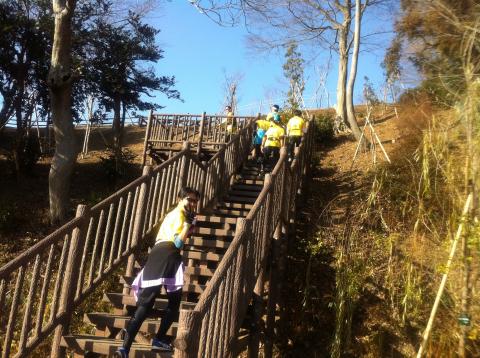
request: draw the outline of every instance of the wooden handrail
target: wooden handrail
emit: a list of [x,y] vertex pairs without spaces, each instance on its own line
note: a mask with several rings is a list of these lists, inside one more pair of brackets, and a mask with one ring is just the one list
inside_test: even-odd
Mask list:
[[[276,227],[282,223],[282,218],[289,215],[283,214],[283,210],[291,210],[290,202],[279,207],[274,199],[291,201],[297,190],[297,187],[287,187],[286,176],[298,177],[294,178],[295,183],[300,183],[298,176],[302,175],[303,168],[306,164],[305,157],[311,148],[312,126],[308,126],[304,140],[296,152],[296,157],[290,170],[285,148],[271,175],[270,180],[266,180],[260,193],[245,219],[238,219],[235,235],[207,287],[198,300],[193,312],[181,311],[179,326],[179,330],[182,334],[175,343],[176,349],[175,357],[200,357],[221,354],[229,357],[233,352],[233,342],[240,325],[247,303],[268,251],[269,242],[264,238],[272,238]],[[231,324],[223,330],[219,338],[217,331],[219,327],[216,321],[220,317],[231,317]],[[191,327],[202,327],[202,329],[190,329],[182,325],[188,322]],[[257,237],[257,230],[263,230],[263,235]],[[213,317],[219,309],[221,313],[217,318]],[[215,347],[210,343],[215,335]],[[236,306],[236,311],[231,307]]]

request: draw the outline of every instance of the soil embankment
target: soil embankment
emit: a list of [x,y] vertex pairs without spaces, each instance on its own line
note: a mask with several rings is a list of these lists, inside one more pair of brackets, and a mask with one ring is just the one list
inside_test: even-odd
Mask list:
[[[386,314],[387,303],[380,287],[374,287],[373,282],[363,268],[356,271],[350,266],[361,265],[361,260],[374,260],[365,256],[375,251],[368,244],[360,247],[350,241],[358,234],[356,221],[371,191],[373,174],[387,163],[378,142],[375,151],[360,152],[352,166],[357,144],[351,135],[344,134],[335,137],[331,142],[318,144],[313,172],[307,195],[300,201],[304,204],[297,213],[296,235],[289,250],[287,278],[283,294],[287,299],[287,317],[283,340],[278,343],[282,356],[328,357],[335,351],[342,356],[408,356],[411,347],[402,343],[384,327],[388,321]],[[379,119],[373,122],[374,128],[386,151],[390,156],[407,145],[405,122],[393,114],[382,116],[378,114]]]
[[[12,158],[8,158],[7,153],[12,140],[12,132],[4,131],[0,137],[0,142],[3,149],[0,153],[0,226],[0,265],[1,266],[53,231],[48,218],[48,176],[51,160],[51,156],[42,157],[35,165],[32,174],[21,178],[16,177]],[[71,214],[73,218],[76,205],[81,204],[95,204],[140,175],[145,128],[133,127],[125,127],[124,146],[131,155],[129,161],[125,163],[125,171],[121,177],[114,181],[108,174],[113,163],[106,150],[112,141],[111,128],[95,128],[91,133],[88,155],[84,158],[79,157],[72,177],[71,190]],[[77,128],[77,143],[80,149],[83,143],[85,128]]]

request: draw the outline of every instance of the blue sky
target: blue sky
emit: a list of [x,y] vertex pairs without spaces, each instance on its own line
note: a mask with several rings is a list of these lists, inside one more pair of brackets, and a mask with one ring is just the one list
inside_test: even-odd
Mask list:
[[[177,82],[176,86],[185,102],[167,99],[161,93],[156,98],[156,102],[166,107],[160,112],[169,113],[218,113],[222,108],[224,96],[223,88],[225,72],[229,75],[242,72],[243,78],[239,85],[239,107],[238,114],[251,114],[268,111],[269,103],[275,101],[282,106],[284,93],[288,90],[288,84],[283,75],[282,65],[284,61],[282,53],[263,54],[254,56],[246,47],[246,30],[241,27],[221,27],[199,12],[185,0],[178,0],[164,3],[161,8],[155,10],[147,15],[147,22],[162,30],[158,36],[158,42],[165,52],[164,57],[156,66],[159,75],[175,75]],[[381,31],[386,33],[375,37],[376,47],[370,46],[361,51],[354,99],[357,103],[362,101],[361,95],[364,76],[368,76],[379,92],[384,81],[383,72],[380,66],[386,48],[390,44],[392,21],[387,15],[384,19],[376,14],[367,14],[363,21],[366,26],[364,33]],[[304,93],[307,107],[315,107],[313,96],[318,81],[314,71],[313,63],[319,67],[326,66],[328,55],[326,54],[310,62],[305,71],[307,86]],[[330,98],[330,106],[335,105],[335,92],[337,77],[337,61],[333,54],[326,83]],[[326,94],[321,105],[326,106]]]

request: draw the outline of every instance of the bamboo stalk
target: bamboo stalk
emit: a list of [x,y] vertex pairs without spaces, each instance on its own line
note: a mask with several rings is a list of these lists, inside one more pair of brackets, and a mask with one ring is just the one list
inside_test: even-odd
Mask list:
[[451,264],[454,256],[458,241],[462,233],[464,224],[464,220],[467,214],[472,201],[472,193],[470,193],[467,198],[464,206],[459,226],[458,226],[456,234],[453,241],[447,263],[446,262],[445,271],[442,277],[441,283],[435,299],[433,307],[423,336],[422,342],[420,346],[416,357],[421,358],[424,353],[432,328],[433,324],[437,311],[446,283]]

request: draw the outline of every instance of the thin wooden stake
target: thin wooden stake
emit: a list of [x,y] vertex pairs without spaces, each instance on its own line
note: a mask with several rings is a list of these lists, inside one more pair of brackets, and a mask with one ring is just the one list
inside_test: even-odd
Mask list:
[[437,311],[446,283],[451,264],[454,256],[458,241],[462,233],[464,224],[464,220],[468,212],[469,208],[471,204],[473,196],[471,192],[468,196],[464,206],[462,214],[458,228],[452,244],[448,260],[445,266],[445,271],[442,277],[441,283],[435,299],[433,307],[423,336],[422,342],[420,346],[416,357],[420,358],[423,356],[429,337]]

